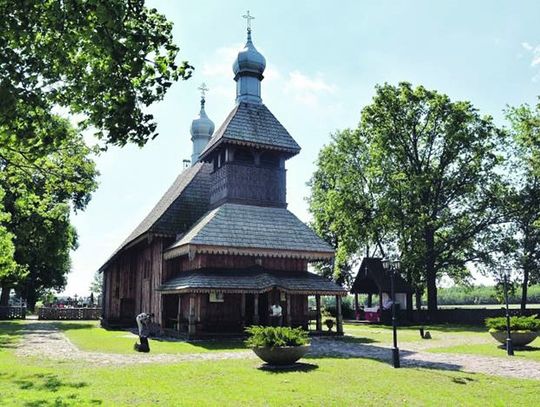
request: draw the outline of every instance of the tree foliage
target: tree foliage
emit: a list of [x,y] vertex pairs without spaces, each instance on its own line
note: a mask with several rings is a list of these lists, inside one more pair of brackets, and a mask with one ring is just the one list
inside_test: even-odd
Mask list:
[[[123,146],[130,141],[140,146],[157,135],[153,117],[145,111],[148,106],[161,99],[175,80],[189,78],[193,68],[186,62],[176,63],[179,48],[172,41],[172,24],[154,9],[146,8],[144,0],[72,0],[56,1],[0,0],[0,137],[0,189],[5,192],[0,201],[0,242],[2,246],[0,257],[0,283],[5,294],[13,286],[27,298],[31,307],[44,289],[63,289],[70,266],[69,253],[77,244],[76,233],[70,222],[70,211],[84,209],[95,186],[96,170],[90,156],[93,151],[86,146],[81,136],[83,129],[94,131],[103,149],[108,145]],[[59,116],[57,112],[67,112],[73,120],[80,120],[77,130]]]
[[102,274],[99,270],[95,272],[94,276],[89,288],[89,291],[99,296],[100,295],[102,294],[103,284],[103,272]]
[[395,86],[388,85],[378,86],[372,103],[363,109],[358,129],[340,131],[333,136],[332,142],[319,153],[317,169],[311,181],[310,209],[314,219],[314,227],[323,237],[337,246],[336,270],[340,263],[364,250],[369,255],[400,255],[405,276],[419,291],[427,287],[429,310],[437,309],[437,279],[445,274],[458,282],[468,277],[467,263],[489,260],[490,245],[497,243],[496,227],[502,220],[497,208],[504,190],[501,178],[494,169],[503,161],[497,146],[506,137],[494,125],[490,117],[482,117],[469,102],[453,102],[445,95],[406,83]]
[[[31,306],[44,290],[49,288],[62,289],[66,282],[66,275],[70,270],[70,250],[76,249],[76,233],[70,222],[70,210],[82,210],[88,203],[91,193],[97,186],[95,179],[97,175],[94,162],[89,158],[92,150],[86,146],[81,135],[76,132],[68,121],[57,116],[52,116],[47,126],[52,136],[61,141],[53,145],[43,146],[41,155],[37,157],[20,149],[13,148],[9,145],[0,147],[0,186],[5,192],[2,201],[5,212],[9,215],[6,226],[13,239],[15,249],[13,257],[18,266],[11,274],[10,278],[0,280],[4,288],[14,287],[26,298]],[[27,271],[23,279],[20,270]]]
[[506,210],[513,227],[512,239],[514,248],[507,255],[511,258],[522,280],[522,287],[521,310],[526,309],[528,287],[533,284],[540,283],[540,103],[534,109],[526,105],[508,110],[508,118],[512,126],[514,142],[513,156],[509,166],[509,171],[513,174],[512,181],[513,187],[507,199]]
[[130,141],[142,145],[150,138],[156,136],[156,126],[151,115],[143,111],[145,107],[161,99],[174,81],[191,77],[192,68],[186,61],[178,66],[175,62],[179,49],[172,41],[172,24],[154,9],[146,8],[144,0],[47,0],[39,1],[17,0],[0,0],[0,12],[2,27],[0,34],[0,145],[17,144],[36,149],[60,142],[45,128],[53,115],[53,107],[63,107],[72,113],[84,115],[83,128],[94,126],[96,135],[107,143],[121,146]]

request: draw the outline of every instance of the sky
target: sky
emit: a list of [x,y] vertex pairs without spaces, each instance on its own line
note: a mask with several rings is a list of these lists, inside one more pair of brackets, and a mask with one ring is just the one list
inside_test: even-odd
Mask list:
[[164,100],[150,107],[157,121],[159,136],[144,147],[111,148],[96,159],[100,174],[99,187],[85,211],[74,214],[73,221],[79,235],[79,248],[72,253],[72,267],[65,293],[85,295],[95,272],[148,213],[182,169],[182,160],[191,157],[190,124],[199,111],[199,86],[204,81],[208,87],[206,111],[218,128],[235,104],[235,86],[231,65],[245,42],[246,24],[242,17],[248,9],[255,18],[252,22],[254,44],[266,58],[267,66],[262,84],[262,100],[302,147],[301,153],[287,162],[287,198],[290,210],[304,221],[309,221],[306,198],[309,193],[308,183],[319,149],[330,141],[331,134],[339,130],[357,126],[362,108],[373,98],[377,84],[406,81],[445,93],[455,100],[469,100],[483,114],[493,116],[497,124],[504,125],[504,108],[525,103],[535,103],[540,92],[540,1],[366,1],[253,1],[233,0],[163,1],[147,1],[174,23],[174,42],[180,46],[179,60],[188,60],[195,68],[193,78],[173,85]]

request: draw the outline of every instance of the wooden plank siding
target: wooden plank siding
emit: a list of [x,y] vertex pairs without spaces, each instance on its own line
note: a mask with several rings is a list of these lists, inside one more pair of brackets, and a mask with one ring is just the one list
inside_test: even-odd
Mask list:
[[135,323],[135,316],[141,312],[154,313],[156,322],[161,323],[162,306],[161,295],[156,289],[162,284],[163,269],[162,253],[163,247],[163,238],[154,238],[150,242],[145,241],[121,254],[104,270],[105,288],[104,318],[108,321],[121,321]]
[[169,260],[171,268],[168,273],[171,277],[181,271],[186,271],[204,268],[246,268],[258,265],[264,268],[272,270],[299,271],[306,271],[308,264],[306,260],[301,259],[257,257],[253,256],[202,254],[198,254],[193,260],[189,260],[188,256],[183,256],[177,259]]

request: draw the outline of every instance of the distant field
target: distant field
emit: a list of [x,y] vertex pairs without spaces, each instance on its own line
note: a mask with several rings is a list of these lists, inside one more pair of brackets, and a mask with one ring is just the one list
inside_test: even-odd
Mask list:
[[[504,308],[504,306],[500,304],[479,304],[461,305],[457,304],[455,305],[439,305],[439,308],[443,309],[464,308],[493,309]],[[527,309],[540,309],[540,304],[527,304]],[[520,309],[520,304],[509,304],[509,309]]]

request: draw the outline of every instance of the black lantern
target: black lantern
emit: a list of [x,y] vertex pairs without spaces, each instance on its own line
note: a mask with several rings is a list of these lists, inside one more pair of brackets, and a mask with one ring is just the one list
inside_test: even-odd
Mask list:
[[393,367],[398,369],[400,366],[399,349],[397,345],[397,322],[395,306],[395,275],[400,269],[400,261],[398,260],[392,261],[388,259],[383,259],[382,262],[383,267],[390,275],[391,289],[392,311],[392,319],[393,341],[392,353]]
[[508,289],[508,274],[506,271],[504,274],[504,292],[506,311],[506,326],[507,334],[506,345],[507,355],[512,356],[514,355],[512,339],[511,338],[510,317],[509,312]]

